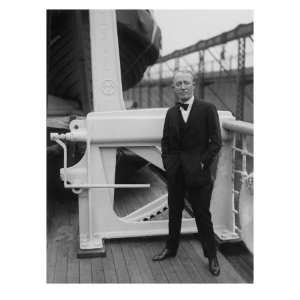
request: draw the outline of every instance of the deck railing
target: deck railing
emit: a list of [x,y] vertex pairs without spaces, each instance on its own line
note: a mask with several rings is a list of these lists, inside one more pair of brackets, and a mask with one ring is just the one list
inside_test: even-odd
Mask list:
[[[241,219],[240,209],[243,209],[243,207],[251,205],[252,208],[253,203],[242,203],[243,199],[241,199],[240,194],[243,183],[247,183],[248,187],[253,195],[253,167],[254,155],[253,150],[249,152],[249,147],[253,149],[253,135],[254,133],[253,124],[248,122],[233,120],[224,120],[222,127],[232,133],[234,141],[232,149],[233,169],[232,175],[233,185],[232,197],[233,205],[233,212],[237,219],[235,219],[235,230],[237,234],[241,236],[244,229],[240,227],[243,222]],[[247,216],[248,221],[246,222],[253,221],[253,214]],[[250,238],[253,239],[252,235]]]

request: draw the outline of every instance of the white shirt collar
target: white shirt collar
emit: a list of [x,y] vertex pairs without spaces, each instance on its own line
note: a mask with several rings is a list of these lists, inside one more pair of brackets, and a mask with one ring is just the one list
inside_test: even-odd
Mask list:
[[193,95],[190,99],[183,103],[188,104],[189,104],[189,108],[193,103],[194,101],[194,97]]
[[191,109],[192,106],[194,101],[194,97],[193,95],[190,99],[183,103],[188,104],[188,106],[187,110],[184,110],[181,106],[180,109],[181,113],[185,123],[187,122]]
[[[188,112],[191,108],[194,101],[194,97],[193,95],[190,99],[185,102],[183,102],[181,103],[188,104],[188,109],[187,110]],[[182,110],[183,112],[183,110],[180,106],[180,110]]]

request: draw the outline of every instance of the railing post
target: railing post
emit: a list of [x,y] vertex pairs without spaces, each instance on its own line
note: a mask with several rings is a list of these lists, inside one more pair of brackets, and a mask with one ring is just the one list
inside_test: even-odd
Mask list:
[[[247,157],[245,153],[242,153],[242,168],[243,174],[247,174]],[[248,136],[244,135],[242,137],[242,147],[243,151],[247,151],[247,137]]]
[[[245,87],[244,81],[245,67],[245,38],[239,38],[238,41],[238,51],[237,86],[236,110],[236,120],[244,120],[244,109]],[[239,152],[235,156],[235,169],[244,172],[246,169],[246,157]],[[246,146],[245,141],[241,134],[236,134],[235,147],[244,149],[244,146]],[[240,190],[242,183],[242,173],[235,173],[235,178],[234,182],[235,190]]]
[[180,61],[178,56],[176,59],[175,57],[175,64],[174,69],[175,71],[179,70],[180,66]]
[[[237,224],[236,217],[237,213],[238,215],[238,209],[237,205],[238,201],[238,194],[236,188],[236,183],[235,185],[236,178],[234,170],[235,170],[236,154],[236,152],[233,148],[232,151],[232,164],[233,168],[232,173],[232,180],[233,184],[232,197],[233,217],[234,227],[235,229]],[[236,135],[237,134],[233,133],[233,141],[232,145],[235,145],[236,143]],[[235,231],[236,233],[236,230]]]
[[239,121],[244,119],[244,108],[245,88],[244,76],[245,74],[245,54],[246,38],[242,38],[238,39],[238,60],[237,81],[237,92],[236,113],[236,117]]
[[[233,170],[232,178],[233,182],[233,187],[232,196],[234,211],[235,214],[239,214],[240,206],[240,192],[244,182],[248,177],[248,169],[251,173],[251,164],[249,168],[249,162],[248,158],[253,159],[253,154],[248,151],[247,146],[247,136],[253,136],[253,124],[247,122],[241,121],[226,121],[226,119],[223,123],[223,128],[230,131],[234,134],[233,144],[232,153],[232,160],[234,165]],[[238,218],[235,222],[235,230],[240,233],[241,224]]]
[[233,68],[232,63],[233,57],[232,54],[229,58],[229,71],[232,71]]
[[198,74],[199,82],[198,86],[199,90],[199,92],[198,94],[200,99],[204,99],[205,95],[205,89],[204,80],[205,68],[204,51],[205,50],[200,50],[199,53],[199,67],[198,65],[199,70]]

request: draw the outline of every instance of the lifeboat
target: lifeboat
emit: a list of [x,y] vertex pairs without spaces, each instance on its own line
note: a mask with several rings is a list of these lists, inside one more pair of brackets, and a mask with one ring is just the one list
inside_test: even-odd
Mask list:
[[[71,114],[80,115],[84,115],[93,110],[92,100],[91,83],[92,78],[91,69],[91,62],[89,30],[89,14],[87,10],[49,10],[47,16],[47,92],[48,96],[47,109],[47,117],[71,116]],[[142,78],[147,67],[154,64],[159,57],[161,46],[161,31],[154,19],[152,11],[148,10],[116,10],[122,84],[123,91],[126,91],[138,83]],[[60,127],[58,122],[55,127]]]

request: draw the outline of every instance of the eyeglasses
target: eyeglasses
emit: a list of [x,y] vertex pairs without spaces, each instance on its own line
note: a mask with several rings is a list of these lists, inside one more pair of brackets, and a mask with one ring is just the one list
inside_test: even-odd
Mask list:
[[183,86],[188,87],[189,87],[194,83],[187,81],[179,81],[174,83],[175,88],[179,88]]

